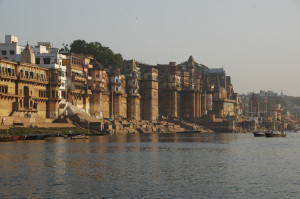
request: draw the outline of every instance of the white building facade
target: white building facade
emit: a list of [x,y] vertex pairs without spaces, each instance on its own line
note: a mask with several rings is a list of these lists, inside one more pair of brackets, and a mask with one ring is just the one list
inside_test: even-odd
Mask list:
[[[46,68],[50,68],[61,69],[61,71],[59,75],[59,79],[61,80],[61,85],[59,88],[59,92],[58,94],[60,98],[65,98],[66,84],[66,66],[62,66],[62,59],[66,59],[66,55],[60,54],[59,49],[57,48],[52,48],[52,44],[49,42],[38,42],[36,46],[30,46],[33,51],[35,55],[35,64]],[[16,36],[12,35],[5,35],[5,43],[0,43],[0,56],[3,58],[19,62],[21,61],[21,54],[25,48],[25,46],[18,45],[18,39]]]

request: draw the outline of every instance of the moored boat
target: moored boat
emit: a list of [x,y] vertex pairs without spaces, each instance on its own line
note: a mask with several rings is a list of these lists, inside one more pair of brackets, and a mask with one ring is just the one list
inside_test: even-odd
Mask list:
[[253,132],[254,136],[257,137],[264,137],[265,136],[265,132],[263,131],[257,131]]
[[270,132],[266,132],[265,135],[267,137],[286,137],[287,135],[284,131],[280,132],[281,131],[272,131]]
[[71,139],[88,139],[84,134],[80,134],[80,135],[71,136]]
[[28,135],[20,135],[19,138],[19,140],[25,140],[27,136]]
[[25,141],[26,140],[39,140],[44,139],[51,136],[51,134],[39,134],[35,135],[26,135]]
[[19,136],[15,136],[7,135],[5,136],[0,136],[0,142],[14,141],[18,140]]

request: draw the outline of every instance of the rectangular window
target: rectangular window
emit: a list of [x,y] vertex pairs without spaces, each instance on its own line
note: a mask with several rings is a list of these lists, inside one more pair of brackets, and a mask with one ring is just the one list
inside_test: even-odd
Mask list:
[[2,55],[6,55],[6,51],[2,50],[4,51],[1,51]]
[[44,59],[44,64],[50,64],[50,58],[44,58],[43,61]]
[[15,51],[14,50],[10,50],[10,55],[14,55],[15,53]]
[[36,58],[36,64],[40,64],[40,58]]

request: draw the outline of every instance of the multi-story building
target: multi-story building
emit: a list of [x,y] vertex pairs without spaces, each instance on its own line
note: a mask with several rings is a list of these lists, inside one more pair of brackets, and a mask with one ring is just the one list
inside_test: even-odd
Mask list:
[[100,63],[94,61],[93,66],[93,67],[89,69],[88,73],[91,78],[88,78],[88,89],[92,91],[92,94],[90,98],[90,114],[97,117],[102,118],[110,118],[110,92],[108,86],[108,75],[106,71],[105,71]]
[[5,43],[0,43],[0,50],[1,54],[0,55],[2,58],[14,61],[21,61],[21,54],[22,52],[25,48],[25,46],[22,46],[18,45],[18,37],[17,37],[13,35],[5,35]]
[[127,114],[128,118],[133,119],[140,120],[141,118],[141,106],[140,101],[141,97],[139,91],[140,82],[141,78],[140,69],[137,65],[138,63],[134,60],[124,60],[123,73],[124,74],[126,78],[127,98]]
[[54,48],[52,47],[52,43],[48,42],[38,42],[37,45],[32,48],[35,55],[35,63],[40,66],[47,68],[54,69],[60,69],[61,72],[60,72],[58,77],[61,82],[61,86],[59,88],[58,95],[61,99],[66,97],[66,79],[67,81],[66,74],[66,67],[67,66],[63,65],[63,60],[66,59],[66,55],[60,53],[60,51],[58,48]]
[[87,80],[92,78],[88,75],[88,70],[93,67],[90,63],[91,59],[94,59],[90,56],[74,54],[76,53],[71,53],[66,55],[66,59],[63,60],[63,65],[67,66],[66,67],[67,75],[66,82],[67,94],[66,92],[67,97],[67,101],[81,109],[85,110],[86,113],[90,113],[90,97],[92,93],[90,89],[88,88],[87,84]]
[[[66,80],[66,66],[63,65],[62,62],[63,59],[66,59],[66,56],[60,53],[60,50],[57,48],[53,48],[53,47],[52,43],[48,42],[38,42],[36,46],[31,46],[31,48],[34,54],[35,58],[35,64],[46,68],[55,69],[60,69],[59,78],[61,82],[61,86],[59,88],[58,94],[60,98],[64,98],[65,97],[65,93],[66,87],[65,88]],[[5,43],[0,43],[0,52],[1,52],[0,56],[7,59],[18,62],[22,61],[21,58],[21,54],[25,48],[25,46],[22,46],[18,44],[18,39],[16,36],[10,35],[5,35]]]
[[158,71],[156,68],[149,66],[144,66],[142,67],[141,68],[141,72],[142,76],[140,84],[141,104],[141,119],[146,120],[157,120],[159,116],[159,101],[158,96],[159,98],[158,81]]
[[156,67],[159,72],[159,105],[160,115],[166,116],[188,118],[197,118],[201,117],[201,72],[196,68],[194,60],[191,55],[186,65],[182,65],[178,66],[175,62],[171,62],[167,65],[157,65]]
[[207,69],[204,84],[204,92],[212,95],[212,105],[213,103],[212,111],[216,116],[217,117],[223,117],[232,116],[236,113],[237,113],[239,108],[238,99],[238,95],[233,91],[233,87],[231,83],[231,79],[230,76],[226,76],[225,70],[222,68],[213,68],[211,69]]
[[126,81],[125,76],[121,74],[120,69],[112,69],[110,72],[110,78],[111,96],[111,100],[110,98],[111,104],[112,104],[110,108],[111,116],[113,119],[117,117],[127,118],[127,102],[126,85]]
[[59,100],[58,93],[58,88],[60,84],[58,77],[60,70],[58,69],[50,69],[39,66],[35,64],[35,57],[33,51],[28,44],[23,50],[20,59],[23,61],[17,62],[0,58],[0,94],[1,98],[0,109],[0,115],[4,117],[33,118],[56,118],[58,115],[58,104]]

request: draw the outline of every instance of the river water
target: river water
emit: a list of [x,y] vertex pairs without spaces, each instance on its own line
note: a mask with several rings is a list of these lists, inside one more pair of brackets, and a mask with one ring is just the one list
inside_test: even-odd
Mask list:
[[289,133],[286,138],[275,138],[255,137],[251,134],[218,133],[216,134],[148,134],[103,136],[91,137],[85,140],[75,140],[60,138],[50,138],[46,140],[33,141],[23,141],[0,143],[0,198],[300,198],[300,162],[299,158],[300,144],[300,133]]

